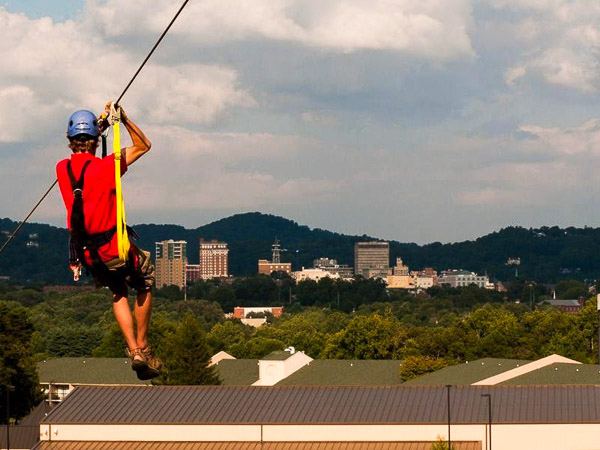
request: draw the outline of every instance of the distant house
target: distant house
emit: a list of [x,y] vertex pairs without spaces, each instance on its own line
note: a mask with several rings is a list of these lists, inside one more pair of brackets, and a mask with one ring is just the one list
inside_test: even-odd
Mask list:
[[246,318],[249,314],[254,313],[270,313],[276,318],[280,317],[283,314],[284,310],[283,306],[279,307],[244,307],[236,306],[231,316],[232,318],[241,319]]
[[570,299],[565,300],[559,299],[544,300],[541,304],[548,304],[562,311],[567,313],[576,314],[580,312],[583,308],[585,301],[584,297],[576,300]]

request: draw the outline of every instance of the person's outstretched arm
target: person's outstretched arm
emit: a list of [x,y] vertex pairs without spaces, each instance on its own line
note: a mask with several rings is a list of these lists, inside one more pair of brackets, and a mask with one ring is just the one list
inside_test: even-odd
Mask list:
[[[121,149],[123,154],[124,152],[126,165],[128,166],[132,164],[143,155],[151,149],[151,143],[145,135],[128,117],[125,111],[121,107],[121,121],[127,130],[132,141],[132,146]],[[105,108],[105,113],[110,114],[111,108],[111,102],[108,102]]]
[[127,167],[132,164],[143,155],[151,149],[151,143],[145,135],[128,117],[124,110],[121,108],[121,120],[130,135],[133,145],[123,149],[125,156]]

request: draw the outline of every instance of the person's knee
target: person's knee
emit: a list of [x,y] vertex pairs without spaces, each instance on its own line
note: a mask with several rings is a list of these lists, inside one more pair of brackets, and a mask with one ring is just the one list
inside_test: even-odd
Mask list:
[[136,302],[138,306],[143,306],[146,302],[151,300],[152,296],[152,289],[150,288],[147,288],[143,289],[138,289],[137,292],[136,298]]

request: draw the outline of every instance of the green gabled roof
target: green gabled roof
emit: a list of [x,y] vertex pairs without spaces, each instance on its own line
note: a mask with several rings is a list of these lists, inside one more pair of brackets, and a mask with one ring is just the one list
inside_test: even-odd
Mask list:
[[449,385],[469,385],[487,378],[527,364],[532,361],[524,360],[485,358],[470,362],[466,362],[461,364],[447,367],[411,380],[406,383],[412,385],[429,385],[434,386]]
[[288,351],[274,351],[269,354],[263,357],[262,360],[277,360],[282,361],[286,360],[293,355],[292,354],[292,353]]
[[392,360],[313,360],[307,365],[303,367],[278,383],[277,386],[292,385],[308,386],[312,385],[331,386],[376,386],[401,384],[402,382],[399,376],[399,368],[402,361]]
[[64,358],[51,359],[38,363],[38,370],[40,383],[81,384],[104,385],[149,385],[150,381],[140,381],[131,367],[129,359],[125,358],[97,358],[75,357],[66,357]]
[[223,359],[215,366],[223,385],[244,386],[251,385],[259,379],[259,368],[257,359]]
[[528,385],[532,384],[539,385],[550,385],[565,384],[600,385],[600,365],[556,363],[506,381],[499,384],[522,385]]

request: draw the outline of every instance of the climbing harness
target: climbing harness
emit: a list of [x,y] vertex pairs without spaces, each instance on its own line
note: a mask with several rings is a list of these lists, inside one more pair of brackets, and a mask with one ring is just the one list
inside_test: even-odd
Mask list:
[[[125,94],[143,68],[174,23],[189,1],[190,0],[185,0],[173,18],[152,48],[123,91],[115,103],[117,106]],[[43,201],[52,190],[58,182],[56,178],[48,189],[20,224],[15,229],[0,249],[0,255],[1,255],[10,242],[13,240],[36,210]],[[103,157],[106,156],[106,137],[103,135],[102,141]],[[127,228],[124,222],[124,210],[121,209],[121,214],[123,219],[123,235],[126,236]],[[119,169],[119,179],[118,183],[120,187],[120,166]],[[121,258],[121,246],[119,249],[119,258]],[[123,208],[122,197],[120,206]],[[117,177],[115,177],[115,182],[117,182]],[[119,149],[119,158],[120,156],[120,147]]]

